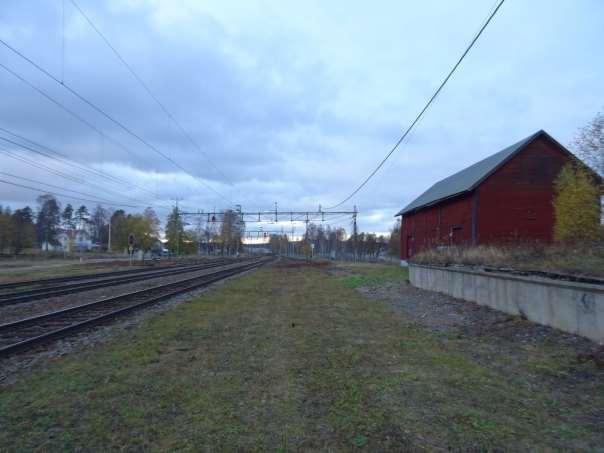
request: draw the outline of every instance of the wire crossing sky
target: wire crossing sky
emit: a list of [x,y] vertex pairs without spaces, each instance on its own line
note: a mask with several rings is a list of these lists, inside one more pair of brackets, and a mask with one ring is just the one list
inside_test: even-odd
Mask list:
[[190,135],[161,101],[157,97],[132,67],[115,48],[89,17],[88,17],[75,0],[70,0],[71,4],[78,10],[93,29],[111,50],[118,59],[128,71],[153,100],[186,138],[199,152],[203,154],[206,159],[211,165],[229,184],[233,185],[229,178],[218,168]]
[[403,141],[419,121],[442,90],[478,39],[505,1],[501,0],[482,26],[455,64],[419,113],[397,141],[393,147],[379,163],[377,167],[369,174],[353,192],[340,202],[325,209],[329,210],[334,209],[344,204],[357,194],[377,173],[391,156],[399,147]]
[[[156,153],[163,158],[185,173],[195,178],[197,178],[180,164],[143,138],[121,122],[117,120],[101,108],[75,90],[63,80],[59,80],[48,71],[6,42],[0,39],[1,44],[21,58],[29,63],[36,69],[64,88],[70,93],[84,103],[99,113],[122,130],[133,137],[145,146]],[[15,72],[0,63],[0,67],[28,85],[36,91],[42,94],[54,103],[60,105],[60,103],[56,101]],[[219,192],[202,181],[205,186],[229,203],[232,203]],[[86,121],[82,120],[90,127],[101,135],[105,137],[107,136],[97,128]]]
[[[0,39],[39,67],[0,44],[0,146],[0,166],[4,183],[0,183],[0,204],[13,207],[34,206],[37,193],[28,186],[86,198],[136,206],[151,204],[169,208],[176,198],[188,211],[223,209],[237,203],[246,211],[269,210],[276,201],[282,210],[317,210],[319,205],[359,211],[358,222],[361,231],[384,233],[395,223],[394,214],[435,182],[543,128],[564,145],[604,107],[604,62],[599,57],[603,31],[604,3],[599,0],[517,1],[488,0],[403,2],[387,0],[379,5],[347,1],[249,2],[143,0],[128,2],[109,0],[4,0],[0,9]],[[424,115],[414,122],[468,44],[478,36],[479,25],[486,28]],[[393,152],[393,140],[414,124],[403,140],[404,152]]]

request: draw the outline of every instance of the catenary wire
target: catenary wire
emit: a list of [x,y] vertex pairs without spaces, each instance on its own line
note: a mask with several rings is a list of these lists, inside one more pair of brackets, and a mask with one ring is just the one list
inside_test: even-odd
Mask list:
[[160,108],[164,113],[174,124],[193,147],[197,149],[206,159],[215,170],[233,187],[232,182],[216,165],[209,157],[205,151],[201,147],[191,136],[176,118],[158,98],[133,68],[111,43],[105,35],[100,30],[92,20],[83,10],[75,0],[69,0],[72,4],[79,12],[89,25],[95,31],[117,58],[130,73],[132,76]]
[[[0,37],[0,43],[12,52],[27,62],[43,74],[71,93],[74,96],[113,123],[147,147],[171,163],[186,174],[201,182],[201,184],[229,203],[234,205],[234,203],[204,181],[191,173],[184,167],[133,131],[75,90],[67,83],[63,83],[55,76],[2,39]],[[37,91],[43,94],[43,91],[37,88],[32,84],[4,65],[0,62],[0,66],[4,69],[26,83]],[[44,94],[47,98],[52,99],[49,95]],[[52,101],[58,105],[62,105],[54,100]],[[63,106],[62,109],[70,110]]]
[[461,56],[426,104],[395,144],[372,172],[348,196],[338,203],[325,209],[327,210],[334,209],[344,204],[358,193],[373,177],[381,168],[408,135],[430,106],[444,87],[481,35],[501,7],[505,0],[501,0],[469,44]]
[[81,163],[72,161],[68,156],[46,145],[41,144],[28,138],[0,126],[0,131],[1,131],[23,141],[32,146],[35,146],[59,157],[55,157],[37,150],[31,150],[54,160],[57,160],[67,165],[76,167],[81,170],[83,170],[102,178],[109,180],[113,182],[122,184],[129,187],[139,189],[152,195],[156,198],[160,198],[158,194],[136,184],[117,177],[108,173],[83,164]]
[[[44,90],[38,87],[19,74],[0,62],[0,67],[10,74],[57,106],[67,113],[93,130],[102,137],[108,140],[134,157],[140,159],[140,157],[135,155],[134,153],[118,141],[109,136],[90,122],[74,111],[67,107]],[[143,159],[141,159],[147,166],[149,163]]]
[[111,141],[118,146],[131,154],[133,153],[118,141],[110,137],[91,123],[64,105],[40,88],[34,85],[22,76],[1,63],[0,62],[0,67],[10,74],[30,87],[44,97],[65,111],[97,132],[103,137]]
[[[161,203],[154,201],[150,201],[138,200],[130,196],[125,195],[114,190],[113,189],[101,186],[92,182],[87,179],[83,179],[78,176],[59,170],[53,168],[36,161],[32,161],[22,156],[18,156],[14,154],[4,146],[0,146],[0,149],[4,149],[3,153],[15,159],[28,164],[36,168],[41,169],[55,175],[76,183],[89,186],[103,191],[112,193],[119,196],[124,197],[139,203],[155,205],[159,207]],[[36,152],[36,150],[25,145],[12,141],[0,136],[0,140],[7,142],[29,151]],[[163,208],[168,208],[165,206],[160,206]]]
[[0,174],[6,176],[16,179],[19,179],[31,183],[38,184],[57,189],[73,193],[87,197],[96,198],[98,203],[102,203],[114,206],[121,206],[133,208],[142,208],[138,205],[129,205],[118,202],[111,200],[104,199],[95,195],[90,194],[71,189],[40,181],[21,176],[16,175],[6,172],[0,171]]
[[[76,200],[81,201],[99,204],[98,200],[92,200],[87,198],[77,197],[61,193],[56,192],[52,192],[44,189],[30,186],[8,181],[6,180],[0,179],[0,183],[1,183],[18,187],[23,188],[37,192],[42,193],[53,195],[59,197],[67,198]],[[114,204],[110,206],[122,206],[131,207],[130,205]]]
[[[30,160],[22,156],[16,155],[2,145],[0,145],[0,153],[38,169],[44,170],[49,173],[75,183],[83,185],[88,185],[92,187],[97,187],[104,191],[104,188],[72,175],[64,173],[60,171],[38,162]],[[124,197],[141,204],[154,207],[157,209],[171,209],[167,206],[163,205],[159,205],[155,203],[136,200],[130,197]],[[115,192],[119,196],[124,196],[116,192]]]

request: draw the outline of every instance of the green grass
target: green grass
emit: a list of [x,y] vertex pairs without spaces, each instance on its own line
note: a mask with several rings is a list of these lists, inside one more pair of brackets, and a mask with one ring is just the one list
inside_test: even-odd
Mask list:
[[[571,354],[538,344],[528,347],[521,363],[506,369],[479,363],[473,355],[481,353],[481,344],[430,332],[392,312],[386,305],[363,297],[340,277],[331,277],[325,269],[303,268],[266,268],[231,282],[213,292],[156,317],[105,345],[58,360],[46,370],[36,372],[0,392],[0,451],[105,451],[111,449],[162,451],[317,451],[386,451],[447,449],[468,450],[566,450],[599,449],[604,443],[601,409],[604,405],[604,386],[586,365],[583,380],[565,381],[573,364]],[[370,282],[397,281],[405,276],[399,268],[382,269],[388,276],[381,277],[379,268],[357,267],[351,271]],[[493,366],[507,359],[494,356]]]
[[340,266],[353,274],[338,278],[346,287],[354,289],[363,286],[375,287],[389,283],[405,282],[408,278],[408,268],[395,265],[365,264],[349,264]]

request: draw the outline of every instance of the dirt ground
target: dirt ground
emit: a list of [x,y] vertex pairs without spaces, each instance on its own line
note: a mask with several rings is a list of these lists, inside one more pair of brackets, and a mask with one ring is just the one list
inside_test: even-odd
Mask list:
[[308,265],[285,262],[232,281],[211,292],[146,319],[138,327],[122,331],[111,340],[52,360],[0,390],[0,451],[130,450],[231,451],[445,451],[550,451],[554,450],[599,451],[604,443],[604,372],[592,362],[578,362],[577,352],[594,346],[590,342],[471,304],[408,287],[404,270],[394,266],[362,265]]
[[[373,300],[387,303],[393,310],[428,330],[440,335],[451,336],[457,339],[469,341],[474,359],[490,366],[500,366],[504,372],[513,363],[521,363],[527,350],[539,346],[568,351],[577,356],[599,349],[598,345],[585,338],[531,322],[519,316],[514,316],[471,302],[458,299],[442,294],[413,287],[406,278],[401,280],[380,282],[376,284],[367,279],[352,285],[364,296]],[[363,272],[369,275],[376,270],[370,266],[339,265],[331,267],[330,272],[345,279]],[[492,357],[497,355],[506,357],[506,361],[493,361]],[[604,377],[604,371],[597,375]]]

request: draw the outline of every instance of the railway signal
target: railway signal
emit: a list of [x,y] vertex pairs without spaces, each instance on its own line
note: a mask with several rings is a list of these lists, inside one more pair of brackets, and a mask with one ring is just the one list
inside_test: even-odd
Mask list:
[[132,265],[133,256],[135,243],[135,237],[133,233],[128,234],[128,246],[129,260],[129,264]]

